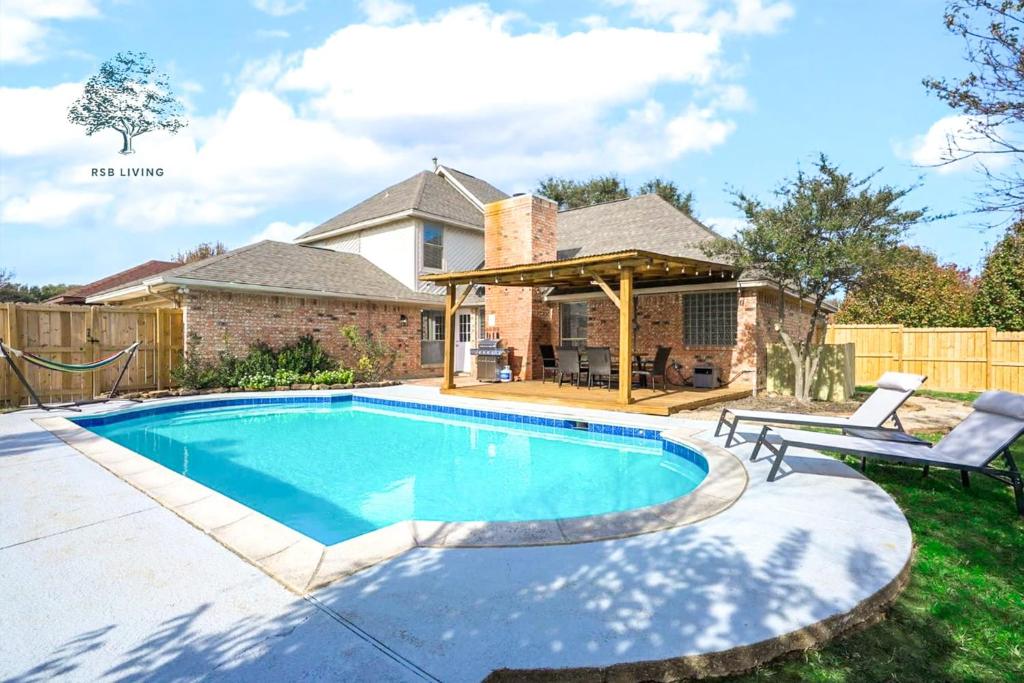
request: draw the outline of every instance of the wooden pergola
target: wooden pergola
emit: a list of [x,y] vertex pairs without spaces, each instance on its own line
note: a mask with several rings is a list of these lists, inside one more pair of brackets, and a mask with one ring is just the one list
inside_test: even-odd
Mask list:
[[[421,280],[446,287],[443,391],[455,389],[454,370],[455,336],[452,332],[456,313],[475,287],[491,285],[509,287],[591,289],[598,286],[619,310],[619,374],[618,403],[626,405],[631,403],[633,341],[631,323],[634,313],[634,286],[639,283],[658,285],[708,279],[733,277],[734,271],[730,266],[640,250],[630,250],[554,261],[527,263],[469,271],[443,273],[421,277]],[[612,287],[617,281],[618,289]]]

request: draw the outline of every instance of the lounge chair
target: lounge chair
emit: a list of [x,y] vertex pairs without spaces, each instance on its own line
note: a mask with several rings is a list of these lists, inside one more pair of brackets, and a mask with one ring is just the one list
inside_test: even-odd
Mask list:
[[539,346],[542,362],[542,384],[550,373],[556,379],[558,375],[558,363],[554,348],[551,344],[541,344]]
[[[877,429],[882,427],[890,418],[894,421],[896,431],[904,432],[896,412],[902,405],[926,380],[925,376],[894,372],[887,372],[877,381],[876,390],[850,417],[823,416],[819,415],[748,410],[724,408],[714,434],[719,437],[723,426],[730,428],[725,446],[730,448],[735,433],[740,422],[789,424],[804,427],[834,428],[843,429],[864,427]],[[727,418],[728,414],[733,416],[731,423]]]
[[[894,435],[891,430],[857,429],[857,436],[831,434],[765,426],[749,459],[755,460],[762,446],[774,454],[775,458],[767,480],[774,481],[789,447],[802,447],[912,464],[931,466],[960,470],[963,486],[969,486],[969,472],[978,472],[1007,484],[1013,488],[1018,513],[1024,517],[1024,492],[1021,473],[1010,452],[1011,445],[1024,434],[1024,395],[1001,391],[987,391],[973,403],[974,410],[934,446],[905,434]],[[990,463],[1004,455],[1007,469],[993,468]],[[871,438],[877,430],[883,439]]]

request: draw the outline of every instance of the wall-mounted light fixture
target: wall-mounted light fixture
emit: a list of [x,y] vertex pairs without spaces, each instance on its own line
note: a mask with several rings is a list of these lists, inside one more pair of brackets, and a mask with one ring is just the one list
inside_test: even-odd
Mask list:
[[406,314],[400,314],[399,319],[399,326],[404,327],[408,325],[408,318]]

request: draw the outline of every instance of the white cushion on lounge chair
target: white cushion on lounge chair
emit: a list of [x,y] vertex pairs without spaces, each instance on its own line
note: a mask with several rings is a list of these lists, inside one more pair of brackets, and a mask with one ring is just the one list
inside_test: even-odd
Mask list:
[[1002,415],[1024,421],[1024,395],[1003,391],[990,391],[983,393],[974,403],[972,407],[976,410]]
[[901,392],[912,392],[919,388],[926,378],[924,376],[907,373],[895,372],[890,371],[883,374],[876,384],[877,388],[892,389]]

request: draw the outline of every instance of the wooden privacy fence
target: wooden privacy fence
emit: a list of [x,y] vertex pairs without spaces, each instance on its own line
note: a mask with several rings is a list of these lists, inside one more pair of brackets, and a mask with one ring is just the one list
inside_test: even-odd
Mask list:
[[[0,303],[0,336],[6,345],[64,363],[86,363],[103,358],[138,341],[142,343],[121,384],[121,390],[167,388],[170,384],[170,371],[183,350],[183,321],[181,309],[137,309],[95,306],[74,306]],[[123,366],[120,361],[93,373],[64,373],[48,370],[23,361],[17,361],[21,370],[43,401],[56,402],[86,399],[109,390]],[[31,400],[4,360],[0,360],[0,404],[19,406]]]
[[995,388],[1024,394],[1024,332],[999,332],[992,328],[908,328],[898,325],[831,325],[826,334],[826,343],[854,343],[856,348],[856,381],[858,385],[872,384],[886,371],[910,372],[929,376],[924,388],[947,391],[981,391]]

